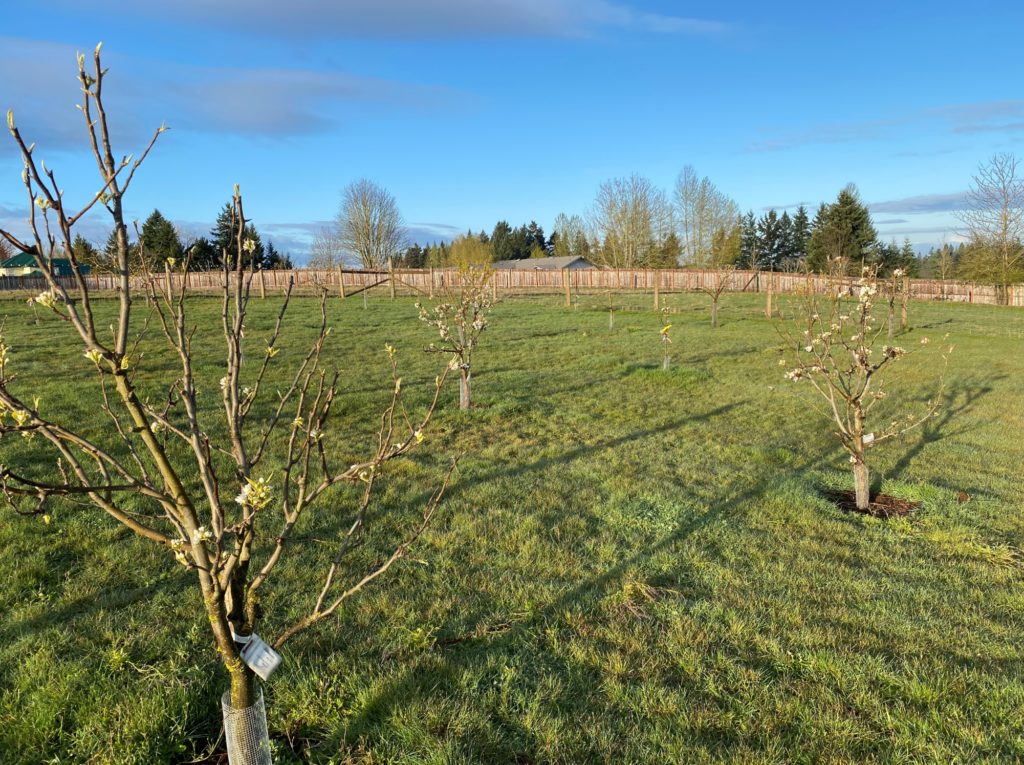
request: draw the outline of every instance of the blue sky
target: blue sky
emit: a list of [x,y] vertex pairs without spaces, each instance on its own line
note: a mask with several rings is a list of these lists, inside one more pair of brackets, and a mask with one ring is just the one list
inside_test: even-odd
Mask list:
[[[312,229],[335,216],[341,187],[364,175],[392,191],[419,241],[490,227],[498,220],[550,224],[558,213],[584,213],[602,180],[637,172],[669,190],[683,165],[692,165],[749,210],[829,201],[850,180],[858,185],[881,233],[926,247],[951,236],[952,216],[979,162],[998,150],[1024,154],[1024,93],[1021,86],[1020,41],[1024,3],[695,3],[558,0],[177,0],[170,2],[111,0],[99,5],[53,0],[42,13],[30,4],[6,4],[0,29],[0,108],[14,108],[17,122],[73,200],[91,197],[98,175],[86,149],[75,78],[75,53],[103,44],[108,104],[120,153],[139,152],[161,120],[169,126],[132,187],[127,208],[142,219],[153,209],[203,235],[238,181],[256,225],[282,249],[302,253]],[[23,230],[25,199],[12,140],[0,138],[0,224]],[[83,222],[83,233],[100,240],[108,222],[97,215]]]

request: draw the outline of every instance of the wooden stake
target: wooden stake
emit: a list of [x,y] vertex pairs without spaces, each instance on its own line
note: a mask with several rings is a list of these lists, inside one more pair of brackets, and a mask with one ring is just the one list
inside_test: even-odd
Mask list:
[[497,286],[498,274],[496,270],[492,274],[492,303],[496,303],[498,298],[497,297]]
[[429,266],[429,277],[430,281],[429,288],[429,299],[433,300],[434,296],[434,271],[433,266]]
[[340,264],[337,268],[339,279],[340,294],[342,299],[346,298],[346,294],[343,277],[343,273]]
[[569,276],[569,269],[562,269],[563,276],[563,280],[565,289],[565,293],[566,307],[571,307],[570,281]]
[[392,258],[388,257],[388,266],[390,286],[390,295],[391,301],[395,301],[396,295],[395,278]]
[[909,277],[904,277],[904,292],[902,297],[901,310],[901,319],[900,328],[904,330],[907,326],[908,320],[908,309],[907,305],[909,300]]
[[656,311],[659,310],[660,304],[659,294],[660,276],[660,271],[655,268],[654,289],[654,308]]
[[259,271],[259,276],[261,295],[261,299],[265,299],[266,295],[265,281],[264,276],[264,272],[262,268]]

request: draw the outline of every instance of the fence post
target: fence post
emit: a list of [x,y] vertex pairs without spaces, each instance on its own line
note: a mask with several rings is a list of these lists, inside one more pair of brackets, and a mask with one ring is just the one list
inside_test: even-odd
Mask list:
[[337,268],[339,279],[339,285],[341,298],[346,298],[345,286],[344,285],[343,272],[340,264]]
[[392,257],[388,256],[388,266],[390,286],[390,295],[391,301],[394,301],[396,297],[395,277]]

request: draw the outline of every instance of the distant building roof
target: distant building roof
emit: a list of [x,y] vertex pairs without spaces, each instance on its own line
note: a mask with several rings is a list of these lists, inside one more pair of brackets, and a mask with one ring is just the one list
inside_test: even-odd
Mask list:
[[[7,269],[14,269],[35,268],[37,273],[42,273],[38,268],[35,258],[31,253],[22,252],[15,256],[0,262],[0,270]],[[74,272],[69,259],[65,258],[54,258],[52,262],[56,275],[65,276],[71,276]],[[83,274],[88,274],[91,270],[89,266],[80,263],[80,269]]]
[[36,262],[34,256],[29,253],[23,252],[15,256],[0,262],[0,268],[19,268],[32,267],[36,266]]
[[556,270],[568,268],[578,269],[583,268],[588,269],[596,267],[583,256],[565,256],[561,257],[535,258],[498,261],[492,264],[492,268],[499,270]]

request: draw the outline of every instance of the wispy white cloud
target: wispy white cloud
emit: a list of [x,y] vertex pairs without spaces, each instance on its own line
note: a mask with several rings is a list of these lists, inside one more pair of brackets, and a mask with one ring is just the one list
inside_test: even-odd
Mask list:
[[[148,3],[135,0],[108,0],[104,7],[116,10],[119,14],[161,18],[176,24],[211,26],[297,38],[373,38],[396,39],[506,37],[566,37],[587,35],[604,28],[613,27],[658,33],[704,36],[721,34],[729,28],[722,22],[649,13],[607,0],[291,0],[285,4],[276,0],[176,0],[172,3]],[[70,0],[57,0],[57,4],[72,9],[79,6]]]
[[808,202],[798,202],[784,205],[771,205],[762,207],[760,211],[767,212],[774,210],[785,210],[797,208],[801,206],[806,206]]
[[752,142],[745,149],[750,152],[778,151],[801,145],[858,141],[880,140],[889,137],[894,129],[916,123],[932,123],[951,134],[968,134],[986,131],[1000,131],[1011,132],[1024,130],[1024,122],[1010,122],[1024,115],[1024,100],[999,100],[990,102],[946,105],[918,110],[890,118],[844,123],[829,123],[796,130],[769,128],[761,129],[763,133],[779,132],[779,135]]
[[[118,138],[141,139],[165,121],[174,129],[280,139],[330,131],[346,120],[383,110],[427,110],[465,103],[468,96],[453,89],[365,77],[348,73],[275,68],[241,69],[170,64],[107,51],[103,62],[112,68],[105,93],[109,111],[117,115]],[[75,76],[75,48],[64,44],[0,37],[0,70],[17,74],[0,79],[0,108],[13,108],[28,137],[47,150],[83,146],[85,130],[81,112],[74,108],[80,95]],[[0,152],[11,152],[12,143],[1,141]]]
[[877,221],[875,225],[890,225],[904,223],[909,222],[905,219],[892,219],[890,220]]
[[879,231],[879,236],[883,238],[885,237],[902,236],[920,234],[951,233],[954,229],[949,226],[936,226],[932,227],[908,228],[902,228]]
[[920,195],[903,199],[869,204],[869,210],[874,213],[908,213],[912,214],[946,212],[954,211],[960,209],[966,196],[966,191],[950,194],[932,194]]

